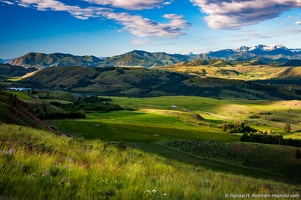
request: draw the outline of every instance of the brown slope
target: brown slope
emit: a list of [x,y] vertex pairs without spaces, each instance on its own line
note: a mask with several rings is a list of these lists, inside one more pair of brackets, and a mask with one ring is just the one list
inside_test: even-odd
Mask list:
[[279,74],[277,78],[301,78],[301,67],[292,67],[288,68],[285,70],[280,74]]
[[31,127],[41,129],[46,129],[52,132],[56,132],[55,130],[48,126],[48,125],[38,118],[27,109],[25,103],[13,95],[2,91],[0,91],[0,113],[1,111],[0,119],[0,123],[11,124],[15,124],[23,126]]

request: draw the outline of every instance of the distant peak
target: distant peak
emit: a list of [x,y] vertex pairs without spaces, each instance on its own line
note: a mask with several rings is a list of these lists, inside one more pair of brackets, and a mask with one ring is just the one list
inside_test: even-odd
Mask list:
[[242,46],[240,47],[235,49],[235,51],[242,52],[246,52],[251,48],[246,46]]
[[143,53],[147,51],[139,50],[134,50],[129,53]]

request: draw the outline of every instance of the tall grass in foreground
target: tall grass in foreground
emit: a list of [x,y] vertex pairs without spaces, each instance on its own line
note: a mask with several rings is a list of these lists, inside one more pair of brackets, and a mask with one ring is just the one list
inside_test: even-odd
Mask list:
[[118,143],[105,143],[98,140],[89,141],[80,139],[57,136],[50,133],[24,127],[12,125],[0,125],[0,199],[133,199],[224,199],[226,194],[254,194],[300,194],[300,187],[276,182],[214,172],[201,167],[181,163],[128,147]]

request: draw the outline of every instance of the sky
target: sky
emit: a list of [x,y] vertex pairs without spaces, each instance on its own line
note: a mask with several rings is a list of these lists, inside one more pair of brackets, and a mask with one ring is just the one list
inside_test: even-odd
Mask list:
[[78,55],[93,55],[99,57],[105,57],[122,54],[134,50],[142,50],[150,52],[161,52],[185,54],[194,53],[194,54],[243,46],[253,46],[261,44],[272,45],[281,44],[289,48],[301,48],[301,0],[0,0],[0,58],[16,58],[30,52],[53,53],[57,52]]

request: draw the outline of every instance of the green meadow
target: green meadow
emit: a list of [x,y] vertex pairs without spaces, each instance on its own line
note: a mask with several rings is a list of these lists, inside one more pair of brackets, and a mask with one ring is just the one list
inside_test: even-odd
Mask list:
[[301,101],[294,100],[286,101],[255,100],[221,100],[203,97],[185,96],[166,96],[164,97],[136,98],[118,97],[111,97],[115,103],[119,104],[122,106],[135,107],[139,109],[146,109],[144,108],[152,109],[175,110],[175,109],[170,106],[174,105],[177,106],[176,110],[186,112],[192,112],[200,115],[205,118],[206,121],[215,124],[223,123],[223,121],[245,121],[246,123],[255,127],[262,131],[268,131],[272,130],[273,132],[285,135],[283,128],[286,123],[292,124],[292,132],[297,132],[301,130]]
[[[74,119],[46,120],[47,124],[61,134],[56,134],[40,130],[14,125],[0,124],[0,199],[138,199],[226,199],[227,195],[242,194],[290,194],[292,199],[297,199],[301,196],[300,183],[300,176],[294,176],[300,173],[301,160],[294,157],[299,148],[283,146],[240,142],[241,133],[231,134],[223,131],[220,126],[225,122],[243,121],[248,125],[263,130],[271,130],[286,137],[299,138],[300,134],[300,101],[276,101],[222,100],[202,97],[186,96],[166,96],[145,98],[109,97],[113,103],[121,105],[125,110],[102,113],[98,112],[86,112],[86,118]],[[74,102],[79,96],[57,91],[43,91],[38,94],[42,99],[35,98],[32,94],[25,95],[32,97],[25,102],[38,103],[48,103],[54,101],[62,103]],[[283,126],[289,122],[292,127],[292,133],[284,133]],[[19,92],[15,94],[20,98],[26,93]],[[282,199],[277,196],[269,199]]]
[[[263,166],[246,166],[243,161],[239,162],[218,157],[204,158],[201,159],[194,155],[186,157],[177,149],[169,150],[164,143],[167,141],[178,140],[182,141],[193,140],[207,140],[216,141],[228,144],[239,142],[241,134],[230,134],[223,131],[220,126],[225,122],[245,121],[250,126],[263,130],[271,130],[275,133],[279,133],[287,137],[298,138],[299,133],[294,131],[291,133],[284,133],[282,126],[288,121],[274,121],[267,118],[272,115],[279,118],[283,115],[292,117],[289,120],[296,120],[292,127],[297,130],[300,125],[297,118],[300,117],[299,110],[295,109],[289,109],[296,104],[300,104],[300,101],[262,101],[222,100],[199,97],[175,96],[169,96],[167,97],[135,98],[117,97],[110,97],[114,103],[118,104],[126,108],[135,108],[135,111],[117,111],[106,113],[86,113],[86,119],[81,119],[49,120],[47,123],[69,136],[82,138],[91,140],[98,139],[105,141],[123,142],[126,144],[144,151],[157,154],[172,159],[188,163],[194,163],[203,162],[203,165],[211,169],[226,172],[231,172],[235,171],[244,175],[250,175],[256,177],[266,177],[269,179],[277,179],[278,181],[293,182],[291,174],[283,173],[276,178],[274,173],[266,172]],[[291,150],[292,159],[294,159],[294,150]],[[261,117],[253,119],[252,115],[257,115]]]
[[103,113],[86,113],[86,119],[68,120],[52,120],[47,122],[67,134],[75,136],[82,137],[89,139],[93,139],[97,138],[106,141],[151,142],[173,139],[210,139],[224,141],[238,141],[240,136],[223,133],[219,128],[211,128],[208,126],[203,126],[190,123],[182,120],[174,116],[137,111],[115,111],[117,112]]
[[22,99],[23,100],[30,100],[33,98],[24,92],[18,91],[11,91],[8,93],[10,93],[17,96],[17,97]]
[[[126,147],[120,143],[105,142],[98,140],[86,140],[54,135],[51,133],[14,125],[1,125],[0,126],[0,162],[0,193],[1,199],[134,199],[226,199],[227,195],[234,194],[288,194],[298,199],[300,192],[300,186],[273,181],[213,171],[199,164],[190,164],[143,151],[130,147]],[[280,199],[275,197],[270,199]]]

